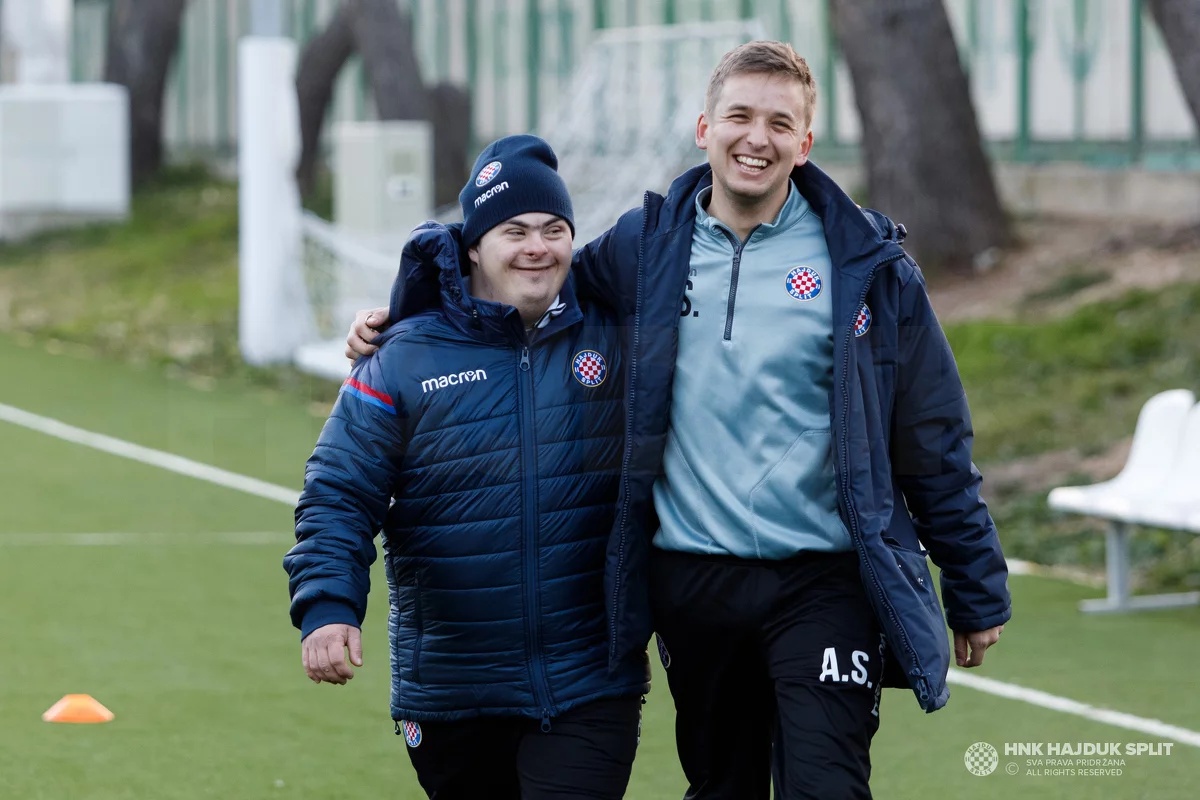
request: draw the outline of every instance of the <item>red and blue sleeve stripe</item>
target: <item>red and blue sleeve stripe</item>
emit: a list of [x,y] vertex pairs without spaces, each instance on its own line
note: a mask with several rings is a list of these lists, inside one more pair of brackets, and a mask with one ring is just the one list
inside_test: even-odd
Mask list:
[[393,399],[387,394],[374,389],[352,377],[347,377],[340,391],[350,394],[367,403],[382,409],[395,416],[396,411]]

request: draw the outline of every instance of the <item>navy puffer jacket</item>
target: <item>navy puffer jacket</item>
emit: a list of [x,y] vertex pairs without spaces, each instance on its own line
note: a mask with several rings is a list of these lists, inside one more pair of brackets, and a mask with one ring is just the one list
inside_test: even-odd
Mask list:
[[310,458],[296,518],[297,543],[285,558],[292,596],[291,618],[304,635],[327,623],[363,623],[376,532],[382,526],[388,585],[392,678],[391,712],[394,719],[451,720],[486,715],[517,715],[547,720],[590,700],[641,694],[649,689],[645,648],[627,651],[610,663],[610,632],[619,627],[645,643],[650,625],[647,610],[613,606],[624,546],[614,526],[624,429],[624,368],[617,326],[601,306],[580,307],[568,282],[560,295],[567,308],[529,341],[516,309],[467,296],[460,271],[463,256],[456,238],[442,225],[427,223],[410,238],[393,293],[392,319],[401,319],[384,333],[379,352],[356,363]]

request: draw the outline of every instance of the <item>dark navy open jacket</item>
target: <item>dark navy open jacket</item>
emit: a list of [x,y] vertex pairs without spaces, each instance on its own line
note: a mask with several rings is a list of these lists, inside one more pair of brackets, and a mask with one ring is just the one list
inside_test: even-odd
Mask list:
[[[449,720],[485,715],[518,715],[548,720],[575,706],[601,698],[638,695],[649,689],[645,647],[650,625],[646,607],[630,609],[615,601],[627,535],[614,525],[625,420],[624,364],[619,330],[611,313],[594,302],[581,308],[568,284],[559,295],[567,308],[530,339],[515,309],[468,296],[459,270],[464,258],[456,237],[443,226],[427,222],[405,246],[390,313],[395,324],[382,335],[379,352],[356,363],[310,458],[296,515],[297,543],[283,560],[290,579],[292,620],[304,635],[330,622],[362,626],[377,532],[382,526],[388,589],[392,679],[391,712],[394,719]],[[616,638],[642,644],[620,654],[609,653]]]
[[[947,623],[956,631],[974,632],[1002,624],[1011,617],[1007,570],[994,524],[979,493],[981,478],[971,459],[973,433],[965,393],[950,349],[929,302],[920,270],[901,247],[902,231],[883,215],[861,209],[815,165],[807,164],[793,171],[792,181],[822,219],[834,270],[832,285],[835,330],[834,379],[830,400],[839,509],[857,551],[862,578],[889,644],[888,685],[909,685],[927,712],[945,705],[950,657],[946,626],[924,553],[940,568]],[[628,335],[627,434],[616,535],[627,544],[615,602],[618,608],[644,608],[646,564],[656,525],[651,487],[660,473],[667,431],[681,307],[687,282],[697,194],[712,183],[711,170],[703,164],[676,178],[666,197],[647,191],[642,208],[626,212],[612,229],[577,252],[573,268],[581,292],[614,302]],[[639,648],[640,629],[632,626],[611,629],[613,656]]]

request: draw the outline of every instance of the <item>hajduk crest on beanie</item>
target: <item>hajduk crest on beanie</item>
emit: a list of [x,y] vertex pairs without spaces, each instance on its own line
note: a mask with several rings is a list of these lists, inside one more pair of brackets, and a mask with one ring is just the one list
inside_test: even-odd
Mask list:
[[558,161],[554,151],[546,141],[534,135],[522,134],[502,138],[486,146],[477,158],[468,181],[459,195],[464,221],[462,236],[464,246],[473,246],[487,231],[509,219],[527,213],[537,212],[553,214],[564,219],[574,232],[573,210],[567,187],[557,171]]

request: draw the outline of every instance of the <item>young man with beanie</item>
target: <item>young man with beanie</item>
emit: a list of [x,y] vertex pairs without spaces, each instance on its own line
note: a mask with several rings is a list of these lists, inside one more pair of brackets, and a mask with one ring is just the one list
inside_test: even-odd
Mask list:
[[[861,209],[809,159],[816,88],[809,66],[786,42],[749,42],[727,53],[712,74],[694,139],[708,160],[677,177],[665,197],[653,192],[574,257],[573,269],[583,289],[611,300],[628,325],[628,427],[618,531],[635,544],[624,554],[631,575],[647,570],[655,630],[676,709],[676,742],[692,800],[766,800],[773,776],[776,800],[854,800],[870,797],[870,745],[879,724],[881,686],[906,686],[924,710],[934,712],[948,702],[949,623],[958,667],[978,667],[1011,615],[1006,565],[971,456],[973,434],[967,401],[951,350],[932,310],[921,272],[901,246],[906,231],[878,212]],[[364,311],[347,339],[350,350],[370,351]],[[925,554],[940,567],[941,600],[935,590]]]
[[[296,517],[296,544],[284,559],[306,672],[314,682],[345,683],[362,663],[361,637],[376,531],[382,529],[388,592],[392,683],[391,713],[421,784],[431,798],[622,798],[638,742],[642,696],[650,686],[644,645],[649,637],[648,608],[621,599],[628,535],[615,527],[625,417],[624,368],[615,320],[602,306],[578,304],[568,276],[574,230],[571,202],[550,146],[534,136],[512,136],[484,148],[460,197],[465,219],[459,231],[429,222],[415,230],[404,250],[388,314],[398,322],[385,331],[375,354],[356,363],[309,460]],[[616,641],[641,641],[643,646],[617,649]]]

